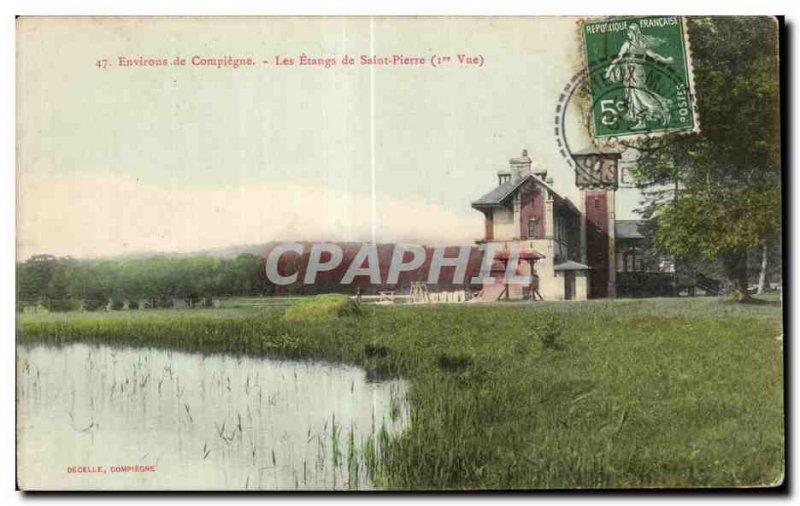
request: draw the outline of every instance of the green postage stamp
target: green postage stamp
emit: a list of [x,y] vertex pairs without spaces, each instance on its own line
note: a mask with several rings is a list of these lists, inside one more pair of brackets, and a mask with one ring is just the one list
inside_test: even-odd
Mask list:
[[581,28],[586,58],[591,106],[591,129],[594,139],[607,139],[677,132],[697,132],[699,126],[694,107],[691,60],[684,20],[678,16],[649,16],[586,21]]

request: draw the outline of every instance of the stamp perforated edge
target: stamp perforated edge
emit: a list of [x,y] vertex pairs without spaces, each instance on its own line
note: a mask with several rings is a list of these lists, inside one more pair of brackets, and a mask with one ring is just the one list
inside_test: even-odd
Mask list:
[[[683,48],[686,60],[686,76],[689,88],[688,92],[691,99],[691,105],[693,124],[692,130],[656,130],[650,131],[644,136],[632,134],[608,137],[596,137],[593,126],[591,100],[581,100],[580,108],[584,116],[583,122],[588,129],[589,136],[593,144],[599,148],[610,149],[618,148],[618,140],[624,140],[628,146],[645,140],[668,135],[689,135],[701,133],[701,129],[694,78],[692,54],[688,31],[688,20],[686,16],[676,15],[681,23],[681,32]],[[639,19],[647,15],[634,15],[618,16],[610,15],[578,19],[577,23],[579,46],[579,60],[586,71],[590,69],[586,47],[584,25],[588,23],[605,22],[630,19]]]

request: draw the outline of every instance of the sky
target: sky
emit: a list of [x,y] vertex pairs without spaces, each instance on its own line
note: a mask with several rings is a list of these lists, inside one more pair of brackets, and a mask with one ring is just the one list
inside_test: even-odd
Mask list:
[[[574,175],[558,151],[552,125],[559,94],[581,65],[577,18],[541,17],[497,18],[295,18],[20,18],[17,28],[17,259],[40,253],[93,257],[154,251],[179,252],[272,241],[315,240],[396,242],[427,244],[470,244],[482,236],[483,216],[469,204],[496,185],[496,172],[527,148],[535,166],[546,168],[558,191],[577,203]],[[277,66],[275,57],[299,59],[300,55],[359,59],[360,55],[426,57],[424,66]],[[228,57],[253,58],[258,65],[238,69],[192,66],[191,57]],[[187,66],[119,67],[118,57],[186,58]],[[631,189],[617,193],[617,219],[633,218],[639,195]],[[568,116],[570,144],[581,148],[590,145],[577,110]],[[431,56],[479,55],[483,65],[429,64]],[[95,66],[103,58],[112,64],[107,69]]]

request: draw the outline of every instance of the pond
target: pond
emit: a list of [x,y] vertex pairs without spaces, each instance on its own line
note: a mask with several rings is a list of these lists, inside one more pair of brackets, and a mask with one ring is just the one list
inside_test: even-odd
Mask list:
[[25,489],[241,490],[371,489],[380,478],[382,455],[387,439],[400,433],[408,420],[405,386],[402,381],[370,382],[360,368],[317,362],[184,353],[147,348],[117,348],[76,344],[63,347],[17,346],[17,421],[19,485]]

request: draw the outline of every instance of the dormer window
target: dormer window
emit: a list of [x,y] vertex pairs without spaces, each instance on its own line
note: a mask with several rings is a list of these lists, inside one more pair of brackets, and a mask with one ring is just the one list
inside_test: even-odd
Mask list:
[[498,176],[498,184],[501,185],[508,181],[510,181],[511,177],[511,173],[499,173]]

